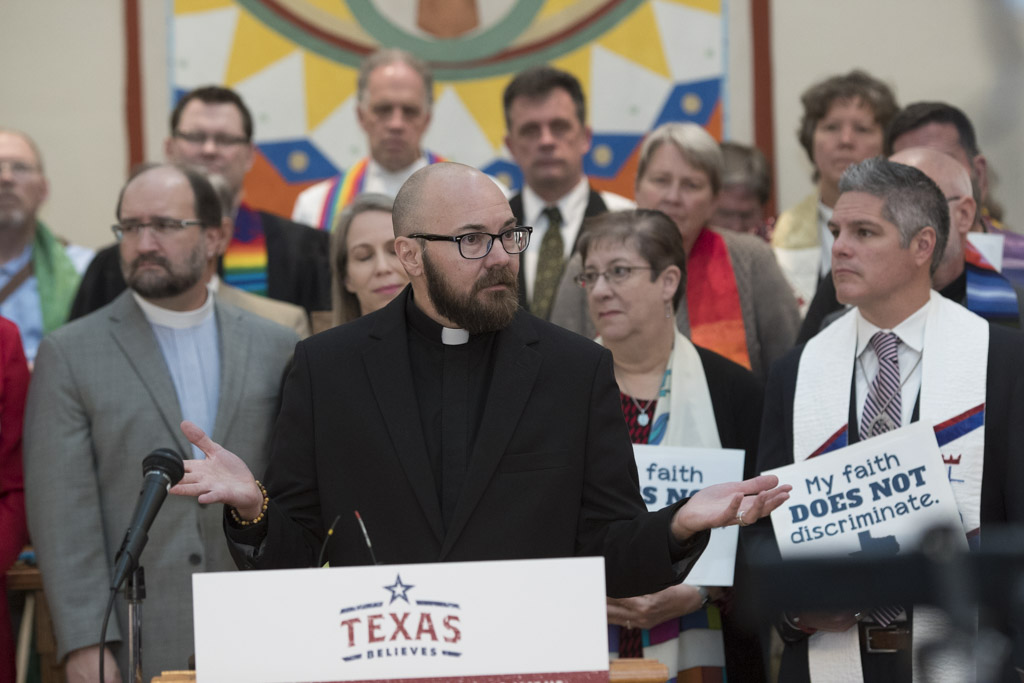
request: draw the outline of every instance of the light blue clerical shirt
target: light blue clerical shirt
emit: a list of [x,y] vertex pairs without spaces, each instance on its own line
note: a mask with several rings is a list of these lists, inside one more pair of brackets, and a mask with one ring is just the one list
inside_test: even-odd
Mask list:
[[[134,297],[152,327],[174,385],[183,419],[192,421],[212,437],[219,396],[220,364],[217,326],[214,311],[214,297],[209,292],[203,306],[193,311],[179,312],[158,307],[133,292]],[[193,457],[200,460],[206,456],[193,445]]]

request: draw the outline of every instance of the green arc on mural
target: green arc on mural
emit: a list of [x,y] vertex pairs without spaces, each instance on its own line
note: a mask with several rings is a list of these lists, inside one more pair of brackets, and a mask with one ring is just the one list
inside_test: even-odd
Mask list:
[[381,47],[395,47],[405,49],[428,61],[437,79],[447,81],[473,80],[515,72],[534,64],[554,60],[591,42],[615,26],[642,4],[644,0],[606,0],[590,12],[556,31],[514,48],[509,46],[535,21],[544,0],[527,0],[520,2],[496,25],[478,34],[465,38],[428,40],[397,27],[368,2],[349,3],[349,7],[361,28],[373,37],[378,43],[360,43],[328,32],[299,16],[278,0],[238,0],[239,5],[267,27],[314,53],[347,66],[357,67],[364,56]]

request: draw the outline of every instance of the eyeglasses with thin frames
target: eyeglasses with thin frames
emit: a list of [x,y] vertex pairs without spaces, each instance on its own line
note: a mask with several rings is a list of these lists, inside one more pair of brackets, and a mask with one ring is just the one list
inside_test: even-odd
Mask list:
[[11,174],[15,179],[24,179],[39,173],[40,169],[38,166],[21,160],[0,159],[0,176],[5,170]]
[[519,226],[501,231],[497,235],[483,232],[471,232],[453,236],[422,233],[409,234],[410,238],[432,241],[442,241],[453,242],[457,244],[461,256],[466,259],[480,259],[486,257],[491,250],[495,239],[499,239],[503,247],[507,253],[513,255],[523,253],[529,244],[533,227]]
[[621,284],[630,278],[635,271],[646,270],[654,270],[651,266],[644,266],[615,265],[602,272],[594,271],[585,271],[574,277],[576,284],[585,289],[589,289],[594,287],[599,279],[603,276],[610,285],[617,285]]
[[192,219],[153,218],[148,221],[126,220],[111,226],[112,231],[118,241],[140,237],[144,228],[150,228],[157,237],[161,238],[181,232],[184,228],[194,225],[203,226],[202,220]]

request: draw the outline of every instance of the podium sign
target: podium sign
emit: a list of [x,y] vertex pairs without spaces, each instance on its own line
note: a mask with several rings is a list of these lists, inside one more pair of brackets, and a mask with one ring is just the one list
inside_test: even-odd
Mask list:
[[569,558],[565,559],[374,566],[342,568],[211,573],[193,574],[196,669],[198,683],[289,683],[398,680],[498,683],[507,681],[558,680],[568,683],[608,681],[604,564],[602,558]]
[[793,489],[789,500],[772,512],[771,519],[782,558],[788,559],[828,555],[853,555],[865,552],[892,554],[904,553],[917,548],[924,533],[936,526],[962,528],[955,498],[932,427],[922,422],[918,422],[812,459],[764,472],[777,475],[781,484],[791,484]]
[[[649,511],[658,510],[690,496],[703,488],[716,484],[742,480],[745,452],[738,449],[723,449],[634,445],[634,453],[639,476],[641,493]],[[734,526],[713,529],[709,544],[686,578],[687,584],[709,586],[732,586],[733,580],[739,528]]]

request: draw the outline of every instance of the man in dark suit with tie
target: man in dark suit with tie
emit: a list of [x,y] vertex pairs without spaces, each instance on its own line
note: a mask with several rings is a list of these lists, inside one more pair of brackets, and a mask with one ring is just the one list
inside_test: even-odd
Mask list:
[[[950,230],[946,197],[929,177],[916,168],[878,158],[850,166],[839,183],[840,195],[829,225],[835,238],[832,254],[832,275],[839,301],[856,307],[775,364],[767,385],[757,471],[764,471],[815,457],[829,457],[830,451],[919,420],[934,426],[969,544],[977,548],[982,527],[1024,519],[1024,501],[1020,495],[1019,451],[1024,445],[1024,423],[1009,416],[1020,404],[1024,383],[1022,375],[1004,370],[1024,363],[1024,335],[993,324],[930,289]],[[785,613],[778,627],[786,646],[779,680],[794,681],[820,680],[812,673],[858,667],[855,679],[867,681],[911,681],[917,633],[929,618],[922,609],[909,606],[902,617],[852,609],[842,614]],[[768,520],[746,533],[763,549],[775,549]],[[950,669],[939,680],[968,680],[974,676]]]
[[[243,200],[243,183],[257,153],[253,138],[253,117],[241,97],[231,89],[218,86],[203,86],[182,95],[171,114],[169,136],[165,142],[166,158],[172,163],[194,167],[209,175],[221,176],[233,195],[231,212],[233,231],[228,238],[218,271],[223,281],[251,293],[300,306],[308,312],[330,310],[330,269],[328,261],[328,234],[270,213],[252,208]],[[71,320],[83,316],[109,303],[127,288],[119,265],[118,246],[114,244],[99,251],[85,274],[71,308]]]
[[590,149],[592,131],[586,124],[586,104],[580,83],[572,74],[545,65],[527,69],[515,77],[505,89],[503,99],[507,130],[505,143],[523,174],[523,190],[508,201],[520,225],[534,226],[535,250],[523,256],[519,276],[519,299],[522,306],[539,317],[548,319],[565,263],[572,254],[585,218],[606,212],[634,208],[633,201],[610,192],[599,192],[593,189],[583,171],[584,157]]
[[316,566],[326,530],[339,518],[325,551],[331,566],[369,564],[373,560],[353,512],[359,510],[380,563],[405,563],[604,555],[610,596],[636,595],[678,582],[701,551],[708,528],[731,523],[751,523],[788,497],[772,477],[706,488],[683,504],[647,514],[639,495],[636,470],[606,349],[519,310],[517,300],[518,255],[528,246],[529,230],[519,228],[501,191],[487,176],[464,165],[441,163],[417,171],[403,187],[395,202],[396,252],[410,276],[412,284],[385,309],[300,343],[286,387],[263,492],[242,464],[191,425],[183,426],[190,439],[210,456],[206,465],[187,464],[186,478],[172,492],[232,506],[225,525],[239,564],[250,568]]

